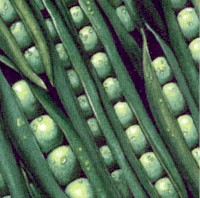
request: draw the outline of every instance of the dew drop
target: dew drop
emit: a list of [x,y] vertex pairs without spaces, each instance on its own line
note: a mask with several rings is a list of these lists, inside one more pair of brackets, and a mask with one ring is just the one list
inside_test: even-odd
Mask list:
[[63,157],[61,160],[61,164],[65,164],[67,161],[66,157]]
[[158,100],[160,101],[158,102],[163,103],[163,100],[161,99]]

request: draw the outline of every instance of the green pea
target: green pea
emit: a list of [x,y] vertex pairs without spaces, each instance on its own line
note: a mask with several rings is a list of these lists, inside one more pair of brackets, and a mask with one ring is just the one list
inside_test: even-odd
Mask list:
[[114,106],[115,111],[120,122],[124,128],[126,128],[130,126],[135,120],[136,119],[135,116],[131,110],[128,104],[126,103],[128,102],[117,102]]
[[85,117],[88,117],[92,115],[93,113],[93,111],[86,96],[87,95],[82,95],[77,98],[78,99],[79,105]]
[[111,177],[112,177],[117,187],[121,193],[123,198],[128,198],[132,197],[131,193],[129,189],[125,178],[122,170],[121,169],[117,169],[119,170],[116,170],[111,173]]
[[43,115],[33,120],[30,124],[31,127],[40,148],[43,153],[47,153],[49,152],[60,145],[62,143],[63,139],[63,135],[62,133],[55,122],[47,115]]
[[193,58],[193,59],[198,65],[199,67],[200,61],[200,37],[197,38],[191,41],[191,43],[189,45],[189,49]]
[[87,121],[87,123],[92,133],[92,134],[96,140],[97,139],[100,138],[102,136],[102,132],[96,119],[97,118],[89,118]]
[[177,17],[178,22],[182,32],[186,39],[190,40],[196,38],[198,36],[199,30],[199,19],[196,13],[194,8],[192,8],[188,7],[180,11]]
[[188,0],[171,0],[172,5],[173,9],[177,10],[183,8],[187,1]]
[[60,59],[62,63],[65,68],[69,68],[71,65],[71,63],[68,55],[65,49],[64,48],[63,44],[61,43],[57,43],[55,46],[57,52]]
[[198,147],[192,150],[192,154],[198,165],[200,168],[200,147]]
[[109,147],[106,145],[103,146],[99,148],[101,149],[99,149],[102,157],[107,167],[109,167],[109,168],[114,166],[116,164],[115,159],[114,159]]
[[95,31],[92,26],[86,26],[79,31],[79,36],[81,40],[85,51],[88,52],[92,52],[98,50],[100,45],[100,42]]
[[172,80],[173,76],[173,74],[169,65],[168,64],[166,59],[164,58],[166,57],[158,57],[152,61],[153,66],[156,72],[157,77],[160,84],[162,85]]
[[9,190],[7,185],[1,173],[0,174],[0,196],[5,196],[9,194]]
[[17,22],[16,22],[11,25],[10,30],[15,39],[18,44],[20,48],[24,49],[30,47],[32,43],[32,40],[26,29],[24,25],[21,21]]
[[17,17],[17,14],[15,10],[10,2],[10,0],[1,0],[0,3],[0,15],[2,18],[6,23],[10,23],[14,21]]
[[122,95],[121,91],[122,93],[119,83],[119,81],[115,78],[110,77],[106,79],[103,83],[103,85],[108,96],[111,101],[115,101],[118,100],[121,96]]
[[69,69],[68,71],[67,69],[67,75],[71,85],[76,94],[80,94],[83,90],[83,88],[80,80],[77,74],[73,69]]
[[186,103],[184,98],[181,92],[180,91],[180,90],[176,83],[168,83],[163,86],[163,92],[173,112],[175,116],[179,115],[181,113],[185,110],[186,106]]
[[117,14],[119,19],[127,31],[130,32],[134,30],[135,29],[135,25],[133,21],[132,21],[128,11],[126,7],[126,6],[123,5],[118,7],[117,6],[116,13]]
[[70,8],[70,12],[72,19],[74,23],[78,29],[85,26],[86,24],[87,26],[88,20],[80,6],[74,6]]
[[184,138],[185,138],[188,145],[190,149],[194,148],[198,143],[198,139],[199,139],[197,130],[195,126],[191,116],[189,115],[183,115],[179,117],[178,117],[177,121],[178,121],[180,127],[182,132],[183,132]]
[[112,68],[109,60],[106,54],[107,53],[99,52],[95,54],[94,54],[91,59],[91,62],[95,69],[100,79],[104,79],[108,77],[111,73]]
[[177,198],[179,197],[178,193],[177,193],[175,188],[169,178],[165,177],[160,179],[156,182],[155,187],[156,189],[161,198]]
[[51,19],[49,18],[45,20],[47,27],[49,31],[50,35],[53,41],[54,40],[55,40],[57,36],[57,32]]
[[44,72],[44,69],[40,54],[39,53],[36,47],[34,46],[30,48],[25,51],[24,55],[30,66],[36,74],[40,74]]
[[135,154],[140,155],[141,155],[146,152],[149,146],[149,145],[146,138],[143,133],[139,125],[134,125],[130,126],[130,127],[126,129],[126,134],[128,138],[130,141],[132,147],[135,153]]
[[80,171],[80,167],[77,160],[70,147],[71,146],[64,145],[54,149],[47,157],[47,161],[50,168],[59,184],[63,186],[65,186],[79,175]]
[[153,152],[148,152],[144,154],[139,158],[141,159],[139,159],[141,163],[146,171],[149,178],[152,182],[154,182],[159,179],[163,175],[164,171],[163,167],[162,166],[158,160],[156,156]]
[[21,80],[13,84],[12,88],[14,91],[21,104],[23,110],[29,120],[33,119],[38,116],[41,115],[42,111],[42,108],[38,101],[37,101],[30,88],[28,84],[23,80]]
[[84,178],[81,178],[77,179],[72,182],[66,187],[65,191],[66,193],[69,197],[70,198],[93,198],[95,197],[90,184],[88,180],[89,179]]

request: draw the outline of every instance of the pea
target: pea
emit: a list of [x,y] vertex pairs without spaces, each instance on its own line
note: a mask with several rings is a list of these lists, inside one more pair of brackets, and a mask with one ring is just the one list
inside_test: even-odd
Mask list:
[[198,133],[196,128],[190,115],[183,115],[179,117],[178,116],[177,122],[178,120],[179,125],[188,145],[190,149],[194,148],[198,143]]
[[99,149],[102,157],[107,167],[109,167],[109,168],[115,165],[116,164],[115,159],[114,159],[109,147],[106,145],[103,146],[99,148],[101,149]]
[[88,180],[89,179],[82,178],[78,178],[80,179],[77,179],[72,182],[66,187],[65,191],[68,196],[70,197],[68,198],[93,198],[95,197],[90,184]]
[[200,61],[200,37],[197,38],[194,39],[194,41],[193,39],[189,45],[189,49],[193,58],[193,59],[198,65],[199,67]]
[[187,1],[188,0],[171,0],[172,5],[173,9],[177,10],[183,8]]
[[149,145],[139,125],[134,125],[130,126],[130,127],[126,129],[126,134],[128,138],[130,141],[132,147],[135,153],[135,154],[140,155],[141,155],[146,152],[147,148],[148,150]]
[[119,81],[115,78],[110,77],[106,79],[103,83],[103,85],[108,96],[111,101],[115,101],[117,100],[121,97],[122,93],[119,83]]
[[11,25],[10,30],[16,41],[21,49],[24,49],[30,47],[31,43],[32,45],[32,40],[26,29],[24,25],[21,21],[17,22],[16,22]]
[[42,114],[42,108],[38,101],[37,101],[35,97],[30,89],[30,88],[26,82],[27,81],[21,80],[13,84],[12,88],[14,91],[21,104],[23,110],[29,120],[30,120]]
[[40,54],[39,53],[36,47],[34,46],[30,48],[25,51],[24,55],[30,66],[36,74],[40,74],[44,72],[44,69]]
[[106,54],[107,53],[99,52],[95,54],[94,54],[91,59],[91,62],[95,69],[100,79],[104,79],[108,77],[111,73],[111,65],[109,60]]
[[175,188],[171,182],[169,178],[165,177],[160,179],[156,182],[155,187],[156,189],[161,198],[177,198],[179,197],[178,193],[177,193]]
[[188,7],[180,11],[177,17],[178,22],[182,32],[186,39],[190,40],[196,38],[198,36],[199,30],[199,19],[196,13],[194,8],[192,8]]
[[47,115],[43,115],[33,120],[30,124],[31,127],[42,152],[44,153],[48,153],[49,152],[61,144],[63,140],[63,135],[62,133],[54,121]]
[[152,63],[154,68],[156,72],[156,75],[160,84],[162,85],[167,83],[168,82],[172,80],[173,76],[173,74],[170,67],[167,62],[167,60],[163,57],[156,57],[158,58],[154,59]]
[[149,178],[152,182],[154,182],[159,179],[163,175],[164,171],[163,167],[162,166],[158,160],[156,156],[153,152],[148,152],[144,154],[139,158],[141,159],[139,159],[141,163],[146,171]]
[[93,113],[92,109],[86,96],[87,95],[82,95],[77,98],[79,103],[79,105],[85,117],[88,117],[92,115]]
[[118,7],[117,6],[116,13],[118,15],[119,19],[127,31],[130,32],[134,30],[135,29],[135,25],[133,21],[132,21],[127,9],[126,6],[123,5]]
[[5,196],[9,194],[9,190],[7,185],[1,173],[0,174],[0,196]]
[[14,21],[17,17],[17,14],[15,10],[10,2],[10,0],[1,0],[0,3],[0,15],[2,18],[6,23],[10,23]]
[[180,90],[176,83],[168,83],[164,85],[162,89],[163,89],[163,92],[173,112],[175,116],[179,115],[181,113],[185,110],[186,106],[186,103],[184,98],[181,92],[180,91]]
[[96,119],[97,118],[89,118],[87,121],[87,123],[92,133],[92,134],[96,140],[97,139],[100,138],[102,136],[102,132]]
[[79,175],[80,171],[80,167],[77,160],[70,147],[71,146],[64,145],[54,149],[47,157],[47,161],[50,168],[59,184],[63,186],[65,186]]
[[86,26],[79,31],[79,36],[81,40],[85,51],[87,52],[91,52],[95,51],[100,48],[99,47],[100,43],[96,33],[92,26]]
[[135,120],[136,119],[135,116],[131,110],[128,104],[126,103],[128,102],[117,102],[114,106],[115,111],[120,122],[124,128],[126,128],[130,126]]
[[53,41],[54,40],[55,40],[57,36],[57,32],[51,19],[49,18],[45,20],[45,22],[49,31],[50,35]]
[[192,154],[198,165],[200,168],[200,147],[198,147],[192,150]]

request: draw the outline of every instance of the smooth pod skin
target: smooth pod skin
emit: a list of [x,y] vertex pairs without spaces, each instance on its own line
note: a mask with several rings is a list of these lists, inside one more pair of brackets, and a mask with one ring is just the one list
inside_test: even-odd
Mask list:
[[164,171],[163,167],[161,165],[156,156],[153,152],[148,152],[146,153],[145,153],[140,157],[140,161],[143,166],[144,167],[146,171],[148,176],[152,182],[154,182],[158,180],[163,175]]
[[34,135],[35,136],[38,143],[42,152],[45,153],[47,153],[51,151],[55,148],[62,144],[63,140],[63,135],[62,133],[56,124],[52,119],[52,118],[47,115],[42,115],[42,116],[35,118],[30,124],[31,127]]
[[183,8],[187,1],[188,0],[170,0],[172,5],[173,9],[178,10],[182,8]]
[[41,107],[39,103],[34,96],[29,86],[25,80],[20,80],[13,84],[12,88],[17,96],[22,106],[22,108],[28,119],[33,119],[38,116],[41,115],[42,111]]
[[5,182],[4,177],[3,179],[1,172],[0,174],[0,196],[3,196],[1,197],[8,195],[9,195],[9,190],[7,184]]
[[74,6],[69,9],[71,10],[69,10],[73,21],[76,27],[79,29],[83,27],[88,24],[88,22],[87,18],[84,13],[80,7],[81,6]]
[[57,37],[57,33],[55,28],[53,24],[51,19],[49,18],[48,17],[45,21],[46,24],[49,31],[50,35],[54,42],[54,39],[55,41]]
[[157,77],[159,82],[161,85],[165,84],[170,81],[172,80],[173,76],[173,74],[170,67],[165,58],[166,57],[158,57],[152,61],[152,65],[153,65],[156,72]]
[[190,42],[189,47],[189,49],[193,58],[193,59],[197,65],[198,67],[200,63],[200,55],[199,57],[200,51],[200,38],[198,38],[200,37],[196,38]]
[[196,13],[194,8],[188,7],[179,12],[177,16],[177,19],[182,32],[186,39],[190,40],[196,38],[198,36],[199,30],[199,19]]
[[178,198],[179,196],[169,178],[165,177],[160,179],[155,183],[155,187],[159,194],[161,198]]
[[198,143],[199,135],[192,119],[190,115],[181,115],[183,116],[179,116],[177,120],[178,122],[185,139],[186,139],[186,141],[190,149],[194,148]]
[[95,54],[94,54],[91,59],[91,62],[97,73],[100,79],[104,79],[108,77],[111,73],[112,68],[109,60],[106,54],[107,53],[99,52]]
[[131,125],[130,127],[126,129],[126,132],[125,130],[127,136],[130,141],[132,147],[135,153],[136,154],[140,156],[141,155],[146,152],[149,146],[150,146],[140,127],[139,125]]
[[44,68],[41,58],[41,57],[36,47],[34,46],[32,47],[31,47],[24,52],[24,55],[29,64],[32,69],[36,74],[40,74],[44,72],[45,71]]
[[124,25],[125,29],[129,32],[133,31],[135,29],[135,25],[133,21],[132,21],[127,9],[126,8],[123,4],[122,6],[117,7],[116,12],[117,16],[118,15],[120,22]]
[[70,147],[71,146],[66,145],[62,145],[62,146],[56,148],[48,154],[47,158],[47,162],[56,179],[60,185],[65,186],[71,182],[71,181],[79,176],[80,172],[80,166],[73,152]]
[[10,0],[3,0],[1,1],[0,2],[0,15],[2,18],[6,23],[10,23],[14,21],[18,17],[17,13],[10,2]]
[[108,96],[108,97],[111,101],[115,101],[119,100],[122,95],[121,91],[122,93],[118,80],[115,78],[110,77],[106,79],[103,83],[103,85]]
[[192,154],[199,167],[200,167],[200,147],[198,147],[192,150]]
[[84,178],[81,178],[77,179],[72,182],[66,187],[65,191],[66,193],[69,197],[70,198],[95,198],[95,196],[93,192],[89,182],[88,179]]
[[45,8],[43,2],[42,4],[42,0],[35,0],[35,1],[41,11],[42,10]]
[[21,21],[17,22],[16,22],[11,25],[10,30],[16,41],[21,49],[24,49],[30,47],[32,43],[32,40],[29,34],[28,33],[28,32],[24,25]]

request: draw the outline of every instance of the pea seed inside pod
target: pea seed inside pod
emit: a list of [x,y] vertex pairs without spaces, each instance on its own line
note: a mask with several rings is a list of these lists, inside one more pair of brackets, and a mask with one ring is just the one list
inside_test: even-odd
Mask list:
[[192,150],[192,154],[198,165],[200,168],[200,147],[198,147]]
[[80,108],[82,111],[85,117],[88,117],[92,115],[93,113],[92,109],[86,96],[87,95],[82,95],[77,98],[79,103]]
[[87,121],[87,123],[92,133],[92,134],[96,140],[97,139],[100,138],[102,136],[102,132],[100,127],[99,126],[98,122],[97,122],[96,118],[89,118]]
[[199,68],[200,60],[200,37],[197,38],[191,41],[191,43],[189,45],[189,49],[193,58],[193,59]]

